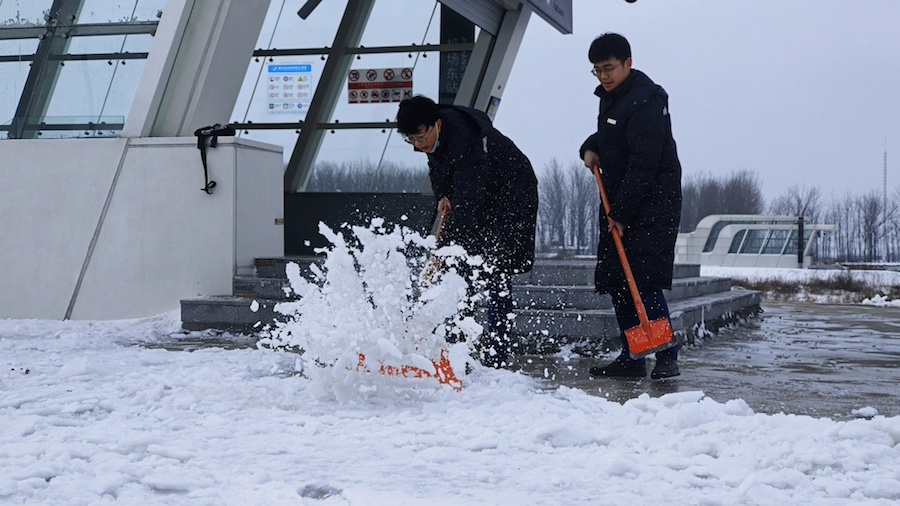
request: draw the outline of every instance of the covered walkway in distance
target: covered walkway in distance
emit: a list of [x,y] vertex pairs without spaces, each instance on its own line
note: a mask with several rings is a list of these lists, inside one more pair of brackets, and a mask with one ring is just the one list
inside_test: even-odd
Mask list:
[[838,230],[836,225],[805,223],[803,217],[767,215],[711,215],[700,220],[694,232],[679,234],[676,243],[676,263],[681,263],[733,267],[760,267],[807,268],[812,264],[815,242],[822,233]]

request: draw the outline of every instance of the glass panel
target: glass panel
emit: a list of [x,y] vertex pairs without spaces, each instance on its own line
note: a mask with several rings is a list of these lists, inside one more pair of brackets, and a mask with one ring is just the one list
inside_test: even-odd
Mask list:
[[[272,2],[261,30],[256,47],[266,49],[278,48],[285,49],[322,49],[332,44],[347,3],[346,1],[332,1],[320,3],[305,20],[296,15],[306,0],[295,0],[283,2]],[[306,108],[298,108],[294,113],[273,115],[269,113],[271,88],[269,80],[271,65],[310,65],[310,80],[309,92],[311,97],[314,93],[325,64],[325,57],[320,55],[268,58],[255,58],[250,61],[232,116],[232,122],[288,122],[304,120]],[[274,140],[285,136],[253,132],[254,138],[268,142],[279,143]],[[294,140],[285,145],[285,160],[289,158],[297,136],[292,134]]]
[[791,230],[786,241],[786,246],[782,254],[789,255],[797,255],[797,236],[795,230]]
[[729,248],[728,253],[733,254],[738,252],[742,241],[746,233],[746,230],[741,230],[736,233]]
[[761,254],[781,254],[785,244],[789,231],[785,230],[771,230]]
[[320,2],[305,20],[297,15],[298,10],[305,4],[307,0],[289,0],[285,2],[272,1],[257,43],[257,48],[277,48],[281,49],[292,48],[321,48],[330,47],[333,43],[336,32],[347,4],[347,0],[329,0]]
[[[400,9],[395,2],[375,2],[366,27],[360,42],[362,47],[371,47],[405,45],[415,44],[420,45],[429,43],[434,44],[439,43],[440,9],[438,2],[418,0],[414,2],[405,2]],[[437,55],[433,53],[429,57]]]
[[158,15],[164,8],[166,0],[83,0],[83,6],[77,22],[81,24],[94,23],[124,23],[135,22],[158,21]]
[[[92,122],[111,121],[104,117],[114,116],[123,117],[128,113],[145,61],[141,60],[130,60],[126,62],[88,61],[68,61],[62,68],[47,110],[47,122],[57,122],[54,118],[75,116],[93,118]],[[108,130],[102,136],[109,136]],[[75,132],[78,137],[82,134]]]
[[424,154],[413,152],[411,147],[396,132],[368,129],[364,130],[337,130],[333,133],[326,133],[307,191],[340,192],[402,192],[417,193],[423,190],[428,175],[427,160]]
[[18,107],[18,102],[24,87],[30,68],[29,62],[16,62],[14,63],[0,63],[0,104],[0,131],[4,132],[0,134],[0,138],[6,138],[6,128],[10,125]]
[[52,0],[22,0],[20,1],[10,1],[0,2],[0,27],[5,26],[24,26],[43,25],[45,22],[43,17],[45,12],[49,11],[52,4]]
[[768,231],[769,230],[748,230],[746,238],[740,252],[742,254],[758,254],[760,251]]

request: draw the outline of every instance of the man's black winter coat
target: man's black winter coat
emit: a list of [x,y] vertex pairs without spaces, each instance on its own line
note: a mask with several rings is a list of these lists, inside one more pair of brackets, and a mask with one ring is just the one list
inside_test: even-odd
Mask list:
[[513,142],[494,128],[486,114],[478,110],[462,107],[440,105],[442,125],[439,144],[433,153],[428,154],[429,175],[436,200],[447,197],[452,205],[441,239],[441,245],[453,243],[463,246],[469,254],[481,255],[504,271],[509,273],[530,271],[534,260],[535,231],[538,203],[537,180],[529,160]]
[[[681,169],[672,132],[666,91],[642,72],[632,69],[631,74],[621,85],[608,94],[600,85],[594,93],[601,98],[597,132],[589,137],[581,147],[582,159],[587,149],[599,155],[603,179],[610,201],[612,218],[626,226],[623,242],[638,288],[671,288],[673,274],[674,250],[681,214]],[[601,205],[601,226],[595,282],[598,292],[603,293],[625,286],[624,276],[611,234],[606,231],[607,220]]]

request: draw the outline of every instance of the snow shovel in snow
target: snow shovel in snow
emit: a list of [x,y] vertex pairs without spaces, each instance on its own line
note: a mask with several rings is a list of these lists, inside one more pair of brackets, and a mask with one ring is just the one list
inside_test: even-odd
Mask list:
[[[675,336],[669,319],[664,317],[650,322],[641,298],[628,261],[621,236],[617,228],[613,227],[611,231],[616,247],[633,300],[636,311],[640,321],[639,325],[630,329],[624,330],[631,358],[637,358],[669,348],[675,344]],[[599,187],[601,198],[607,218],[610,212],[610,205],[602,179],[599,166],[594,164],[592,170]]]
[[[440,361],[430,360],[431,366],[423,365],[423,367],[408,365],[397,366],[381,364],[376,372],[388,376],[411,378],[432,378],[437,379],[439,383],[449,385],[457,391],[461,390],[462,382],[456,377],[448,357],[446,350],[441,350]],[[422,290],[426,289],[438,270],[438,264],[434,256],[430,254],[422,274]],[[362,353],[358,354],[357,371],[371,372],[366,363],[366,356]],[[446,214],[442,214],[435,237],[439,241],[446,219]]]
[[[410,365],[393,366],[391,365],[380,364],[377,372],[383,375],[395,377],[416,378],[434,378],[441,384],[447,385],[451,387],[456,391],[460,391],[462,387],[462,381],[456,377],[448,357],[446,350],[442,350],[439,361],[430,360],[432,366],[421,367]],[[360,352],[357,367],[357,371],[372,372],[366,363],[366,356]]]

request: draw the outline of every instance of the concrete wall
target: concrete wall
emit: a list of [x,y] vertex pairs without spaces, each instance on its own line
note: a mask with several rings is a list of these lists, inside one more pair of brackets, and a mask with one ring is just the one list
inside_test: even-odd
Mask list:
[[208,151],[210,178],[218,183],[211,196],[203,191],[203,169],[194,137],[171,138],[66,139],[62,140],[8,140],[0,142],[0,172],[3,184],[0,188],[0,318],[85,319],[118,319],[150,316],[178,309],[180,299],[193,296],[231,294],[234,273],[252,270],[254,257],[283,255],[283,167],[281,147],[235,138],[219,138],[219,146]]

